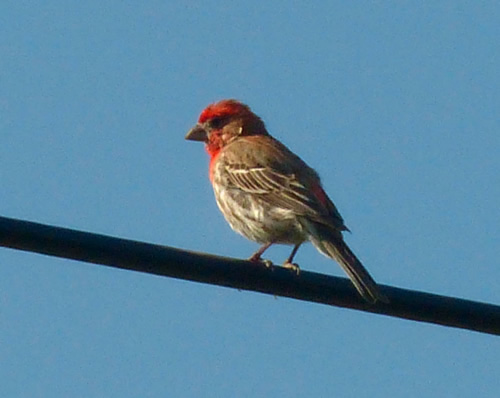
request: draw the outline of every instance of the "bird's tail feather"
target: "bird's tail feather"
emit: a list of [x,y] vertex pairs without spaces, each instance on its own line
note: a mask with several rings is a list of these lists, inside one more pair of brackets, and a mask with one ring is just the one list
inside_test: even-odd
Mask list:
[[388,298],[382,293],[374,280],[366,269],[344,241],[339,231],[332,231],[326,226],[316,224],[314,227],[315,233],[311,234],[311,241],[316,248],[324,254],[338,262],[339,264],[346,273],[361,296],[368,302],[373,303],[380,301],[385,303],[389,302]]

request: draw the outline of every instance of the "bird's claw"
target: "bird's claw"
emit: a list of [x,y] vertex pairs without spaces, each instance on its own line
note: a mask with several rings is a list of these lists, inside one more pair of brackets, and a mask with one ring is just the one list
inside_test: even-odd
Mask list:
[[253,263],[265,265],[264,266],[269,269],[272,268],[273,264],[272,261],[264,259],[263,259],[259,256],[251,256],[248,260]]
[[283,267],[292,271],[298,275],[300,274],[300,268],[298,265],[298,264],[287,262],[286,261],[283,265]]
[[261,261],[264,265],[267,268],[271,268],[273,265],[272,261],[268,260],[261,260]]

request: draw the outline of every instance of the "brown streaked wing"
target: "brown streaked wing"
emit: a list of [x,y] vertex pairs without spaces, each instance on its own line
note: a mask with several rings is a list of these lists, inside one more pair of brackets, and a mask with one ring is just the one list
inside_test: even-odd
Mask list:
[[230,182],[234,187],[251,194],[258,195],[260,199],[271,205],[292,210],[297,214],[307,216],[316,221],[332,226],[341,230],[345,228],[342,219],[336,210],[332,202],[333,209],[322,204],[297,178],[295,174],[284,174],[265,167],[256,167],[248,168],[243,165],[237,164],[225,164],[225,170]]

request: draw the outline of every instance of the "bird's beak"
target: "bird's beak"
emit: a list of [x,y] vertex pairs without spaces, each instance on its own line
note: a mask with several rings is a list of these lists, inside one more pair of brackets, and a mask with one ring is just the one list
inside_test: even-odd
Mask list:
[[197,124],[190,130],[189,131],[185,137],[186,140],[199,141],[206,142],[208,138],[206,130],[199,124]]

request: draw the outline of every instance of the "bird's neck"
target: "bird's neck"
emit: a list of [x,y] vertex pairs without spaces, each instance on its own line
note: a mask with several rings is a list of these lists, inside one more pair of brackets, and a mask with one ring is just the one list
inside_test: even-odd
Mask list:
[[215,164],[218,157],[220,153],[221,148],[216,148],[212,147],[212,148],[208,145],[207,144],[206,149],[206,150],[209,155],[210,159],[209,168],[209,175],[210,181],[213,181],[213,173]]

